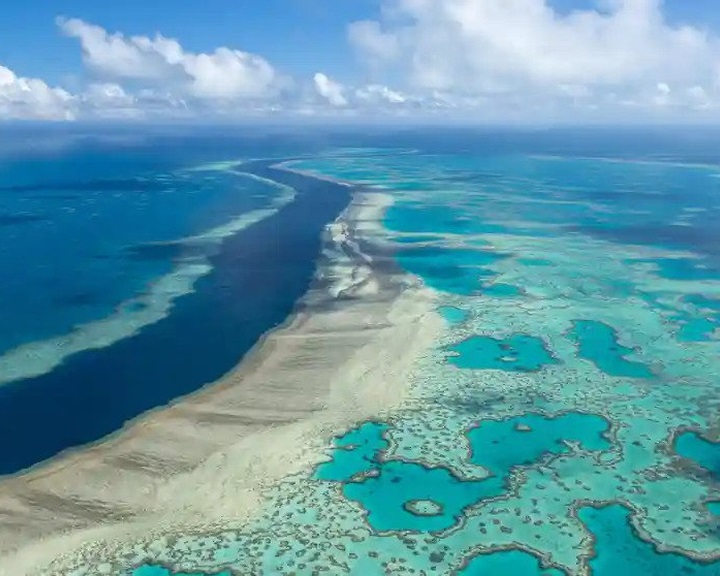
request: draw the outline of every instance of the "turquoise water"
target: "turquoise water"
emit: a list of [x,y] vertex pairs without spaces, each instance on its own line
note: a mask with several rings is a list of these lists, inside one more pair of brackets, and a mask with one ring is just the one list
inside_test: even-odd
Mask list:
[[451,471],[441,468],[431,468],[412,462],[389,461],[382,464],[377,476],[369,477],[361,482],[344,484],[343,491],[346,497],[359,503],[367,513],[367,520],[372,529],[381,532],[398,531],[421,532],[438,532],[453,527],[462,517],[464,509],[486,498],[498,496],[503,490],[502,479],[496,478],[473,482],[460,480]]
[[438,312],[442,315],[445,320],[452,324],[462,324],[467,320],[469,315],[468,311],[464,310],[451,306],[445,306],[438,308]]
[[[364,243],[384,258],[392,248],[395,264],[423,282],[417,301],[442,318],[434,342],[419,352],[406,375],[403,402],[362,416],[355,426],[327,433],[327,454],[317,456],[317,465],[269,490],[264,508],[247,524],[233,523],[208,535],[188,535],[180,541],[132,541],[122,554],[97,554],[120,572],[148,562],[209,574],[229,569],[239,574],[349,574],[353,576],[440,574],[538,574],[558,576],[719,574],[717,446],[696,434],[714,438],[720,412],[720,339],[715,331],[720,297],[720,138],[596,133],[539,131],[532,134],[491,134],[479,139],[468,134],[407,135],[362,152],[355,147],[299,162],[298,167],[325,176],[358,180],[367,190],[389,195],[393,202],[379,229],[368,231]],[[678,455],[708,470],[705,474]],[[630,509],[641,529],[630,524]]]
[[438,240],[439,236],[435,235],[408,235],[404,236],[395,237],[393,240],[398,243],[405,244],[423,243],[432,242]]
[[610,376],[634,378],[651,378],[654,373],[646,366],[639,362],[628,360],[627,356],[633,353],[633,349],[619,344],[617,340],[617,332],[611,327],[601,322],[586,320],[579,320],[574,322],[574,326],[569,336],[578,345],[578,355],[582,358],[589,360],[594,363],[597,367]]
[[488,250],[476,249],[461,249],[449,250],[438,247],[421,247],[401,252],[398,256],[398,260],[403,267],[412,273],[420,276],[428,286],[442,291],[464,295],[470,295],[484,290],[483,281],[492,277],[496,274],[488,267],[502,260],[508,256]]
[[720,279],[720,273],[715,267],[707,267],[702,260],[683,258],[659,258],[649,261],[659,268],[659,274],[661,277],[673,280],[716,280]]
[[682,325],[678,337],[681,341],[688,342],[707,342],[712,340],[714,333],[720,329],[720,298],[711,298],[698,294],[694,294],[686,296],[683,300],[693,308],[692,312],[689,312],[679,315]]
[[535,557],[528,553],[519,551],[508,551],[481,555],[474,558],[457,574],[461,576],[481,576],[504,575],[543,576],[564,576],[564,572],[557,569],[542,567],[541,562]]
[[544,259],[540,258],[521,258],[517,260],[522,264],[526,266],[544,267],[553,266],[553,264],[551,260]]
[[706,564],[693,561],[679,554],[665,553],[661,554],[656,551],[652,544],[641,541],[637,538],[629,524],[629,511],[622,506],[614,505],[599,509],[589,507],[581,509],[578,515],[596,539],[595,546],[595,556],[590,562],[592,574],[598,576],[608,576],[667,575],[702,575],[715,576],[720,575],[720,561],[711,562]]
[[547,454],[560,454],[570,451],[568,442],[576,442],[582,450],[601,451],[609,449],[611,445],[607,437],[609,430],[609,423],[599,416],[575,413],[561,415],[553,418],[536,414],[530,414],[506,420],[482,422],[467,433],[471,450],[471,461],[500,476],[506,476],[513,467],[532,464]]
[[[700,294],[688,294],[677,300],[673,300],[672,293],[646,293],[641,296],[646,298],[671,321],[676,325],[676,337],[680,343],[700,343],[713,341],[716,337],[716,332],[720,327],[720,299],[710,297]],[[664,298],[671,301],[663,301]]]
[[174,572],[169,569],[163,567],[150,565],[146,565],[138,568],[133,571],[131,576],[232,576],[232,573],[228,571],[214,573],[210,575],[200,572]]
[[692,432],[686,432],[677,437],[674,444],[674,449],[679,456],[691,460],[701,467],[709,471],[720,481],[720,443],[707,440],[696,433]]
[[389,446],[386,436],[391,430],[387,425],[368,422],[337,440],[331,461],[321,464],[315,472],[316,479],[343,483],[343,493],[349,499],[359,503],[366,512],[369,525],[378,532],[402,531],[417,532],[438,532],[452,527],[461,519],[465,509],[486,499],[500,496],[507,488],[509,475],[514,467],[531,465],[547,455],[556,455],[571,451],[567,442],[576,442],[582,450],[605,451],[611,446],[606,436],[610,425],[600,417],[584,414],[564,414],[554,418],[533,414],[502,421],[484,421],[467,432],[470,449],[470,461],[484,468],[491,476],[477,481],[463,480],[447,468],[426,466],[417,462],[386,460],[382,456]]
[[502,283],[494,283],[483,286],[482,292],[486,295],[499,298],[508,297],[516,297],[522,295],[522,290],[516,286]]
[[327,481],[346,482],[358,475],[367,473],[371,470],[375,470],[379,467],[378,454],[389,447],[384,435],[390,427],[386,424],[371,422],[367,422],[335,441],[336,449],[333,453],[332,460],[318,466],[315,472],[315,477],[320,480]]
[[717,319],[700,318],[698,319],[689,319],[682,325],[678,334],[678,339],[683,342],[701,342],[710,341],[714,332],[720,327],[720,321]]
[[448,358],[449,362],[461,368],[478,370],[485,369],[525,372],[532,372],[537,371],[548,365],[558,362],[548,350],[545,343],[539,338],[527,335],[519,334],[504,339],[482,336],[473,336],[448,348],[454,354]]

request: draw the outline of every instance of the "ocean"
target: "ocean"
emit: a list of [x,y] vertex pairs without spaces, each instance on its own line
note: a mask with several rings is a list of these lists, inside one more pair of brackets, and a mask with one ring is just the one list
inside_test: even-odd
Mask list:
[[203,140],[173,137],[132,145],[98,144],[95,138],[48,153],[44,151],[0,160],[2,280],[0,292],[0,436],[16,439],[0,445],[0,473],[15,473],[72,448],[94,442],[120,429],[130,419],[211,383],[233,368],[265,332],[282,323],[311,283],[323,226],[334,219],[349,201],[346,190],[328,183],[307,193],[307,185],[291,173],[272,174],[266,162],[244,162],[242,153],[271,157],[276,150],[263,143],[251,147],[240,138],[233,144],[239,152],[221,157],[226,163],[212,164],[218,157],[204,155]]
[[[404,402],[329,439],[312,469],[267,489],[263,510],[241,526],[177,529],[165,536],[117,543],[111,550],[86,553],[71,563],[73,574],[113,573],[136,576],[204,574],[485,574],[592,575],[683,574],[720,575],[720,394],[720,133],[709,130],[660,129],[468,130],[406,128],[384,131],[341,130],[295,137],[287,150],[245,152],[245,159],[275,157],[302,174],[273,169],[274,160],[226,165],[231,157],[175,159],[174,168],[147,167],[124,188],[160,196],[167,185],[190,195],[199,174],[213,191],[178,203],[127,199],[124,225],[110,204],[111,223],[87,232],[93,243],[67,238],[83,231],[74,225],[59,237],[84,247],[71,256],[60,241],[52,261],[65,281],[40,280],[41,270],[25,271],[51,212],[53,189],[81,197],[111,181],[121,196],[117,160],[83,189],[74,171],[67,186],[20,183],[21,169],[10,167],[3,197],[41,196],[20,211],[11,204],[2,234],[24,234],[28,252],[17,235],[12,256],[15,299],[26,289],[40,304],[6,305],[19,329],[3,331],[7,351],[52,337],[65,327],[106,317],[186,260],[201,259],[208,271],[157,320],[110,345],[78,352],[42,373],[0,386],[1,434],[16,441],[0,453],[0,467],[11,473],[72,446],[100,439],[133,416],[197,389],[230,369],[264,331],[282,322],[310,284],[320,247],[320,231],[349,204],[348,190],[332,181],[352,182],[357,190],[386,195],[390,204],[372,238],[362,239],[370,257],[385,254],[432,303],[444,323],[432,347],[416,359]],[[165,249],[219,226],[258,209],[268,216],[212,244],[211,253]],[[92,281],[113,284],[93,300]],[[152,222],[171,211],[175,218],[155,229]],[[128,280],[109,280],[104,273],[119,275],[119,261]],[[139,217],[137,211],[156,202],[158,211]],[[230,173],[242,182],[241,188],[226,187]],[[82,262],[105,254],[87,270]]]

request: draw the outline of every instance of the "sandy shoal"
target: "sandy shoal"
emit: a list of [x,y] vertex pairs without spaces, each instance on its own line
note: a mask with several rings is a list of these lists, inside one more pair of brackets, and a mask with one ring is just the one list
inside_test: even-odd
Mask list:
[[402,402],[416,359],[432,346],[443,322],[434,311],[433,294],[379,258],[360,253],[361,236],[371,236],[390,201],[386,194],[358,193],[340,219],[327,228],[325,241],[337,256],[319,266],[326,279],[311,290],[287,324],[267,334],[233,371],[215,384],[163,408],[139,417],[117,434],[93,446],[70,452],[24,474],[0,480],[0,575],[39,574],[54,560],[71,554],[85,542],[127,540],[184,526],[239,525],[262,507],[264,490],[287,476],[308,469],[322,458],[330,438],[356,422],[385,413]]

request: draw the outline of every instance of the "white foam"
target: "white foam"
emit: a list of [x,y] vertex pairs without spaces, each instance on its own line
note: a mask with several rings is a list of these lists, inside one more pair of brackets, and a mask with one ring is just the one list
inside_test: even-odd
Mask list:
[[[111,316],[77,326],[69,333],[44,340],[24,344],[0,356],[0,385],[21,379],[39,376],[53,370],[71,355],[87,350],[104,348],[138,333],[143,328],[167,317],[174,301],[179,297],[193,292],[196,281],[213,271],[208,257],[226,238],[236,234],[242,230],[271,216],[294,199],[295,189],[251,174],[237,173],[243,176],[271,185],[281,190],[280,195],[274,199],[269,208],[255,210],[242,215],[227,223],[209,230],[202,234],[182,239],[172,243],[189,247],[203,247],[205,251],[179,262],[173,271],[159,278],[150,285],[145,293],[122,303]],[[219,164],[217,169],[224,170],[228,166]]]

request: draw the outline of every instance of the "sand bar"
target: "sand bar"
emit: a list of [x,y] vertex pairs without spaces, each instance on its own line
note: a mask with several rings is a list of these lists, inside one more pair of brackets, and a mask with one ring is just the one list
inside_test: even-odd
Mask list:
[[416,358],[430,348],[443,322],[434,311],[434,295],[395,267],[388,256],[363,254],[359,249],[378,228],[378,220],[390,202],[386,195],[357,191],[347,211],[325,231],[325,256],[318,266],[318,280],[285,325],[266,335],[235,370],[215,384],[163,408],[144,415],[104,442],[64,455],[21,475],[0,480],[0,576],[62,572],[63,558],[74,556],[78,547],[93,541],[112,548],[113,542],[191,527],[240,525],[262,505],[264,489],[291,474],[306,470],[321,458],[330,437],[358,421],[381,414],[400,404]]

